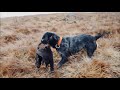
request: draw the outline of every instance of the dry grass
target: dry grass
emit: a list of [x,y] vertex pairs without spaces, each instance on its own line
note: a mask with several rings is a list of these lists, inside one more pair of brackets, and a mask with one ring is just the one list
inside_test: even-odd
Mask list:
[[21,33],[26,35],[30,34],[30,31],[27,29],[20,29],[16,30],[17,33]]
[[[120,77],[120,13],[115,12],[117,13],[95,13],[87,14],[83,13],[69,14],[56,14],[41,16],[30,16],[13,18],[9,18],[1,19],[0,34],[1,32],[0,41],[0,77],[3,78],[116,78]],[[94,36],[97,33],[106,31],[111,33],[108,35],[106,35],[102,38],[98,40],[97,39],[97,43],[98,47],[94,54],[94,56],[91,61],[90,59],[86,57],[86,52],[83,50],[80,52],[70,57],[68,63],[64,64],[62,68],[58,69],[56,67],[57,63],[60,61],[60,57],[58,53],[57,53],[55,49],[52,49],[54,55],[55,69],[55,73],[51,74],[48,73],[48,69],[46,72],[45,69],[45,65],[41,65],[40,72],[35,73],[35,56],[36,48],[42,36],[46,31],[54,32],[61,36],[71,36],[81,34],[89,34]]]
[[19,38],[15,35],[6,35],[8,36],[4,36],[0,37],[0,43],[6,43],[7,44],[11,42],[12,43],[17,40],[19,40]]
[[32,69],[34,66],[29,64],[27,61],[27,63],[22,61],[23,60],[19,61],[21,60],[10,60],[8,61],[4,61],[0,66],[0,77],[4,77],[6,78],[10,77],[8,78],[20,77],[25,74],[29,74],[32,70]]
[[80,73],[75,74],[74,77],[77,78],[110,78],[114,77],[112,72],[110,68],[110,65],[101,60],[94,60],[90,63],[85,63],[87,62],[83,63],[81,70],[79,71],[81,72],[77,71]]

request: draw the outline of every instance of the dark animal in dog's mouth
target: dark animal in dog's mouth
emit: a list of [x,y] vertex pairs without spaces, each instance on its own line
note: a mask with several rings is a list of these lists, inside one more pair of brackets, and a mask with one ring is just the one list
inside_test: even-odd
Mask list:
[[35,66],[37,67],[38,71],[42,63],[43,65],[45,62],[46,68],[47,68],[50,63],[50,72],[54,72],[54,65],[53,58],[53,54],[51,50],[50,46],[46,46],[42,44],[39,44],[37,50],[36,54],[36,58],[34,59],[36,59]]
[[60,55],[61,57],[61,59],[57,66],[58,68],[62,66],[64,63],[68,61],[68,57],[71,56],[71,55],[76,53],[83,49],[85,49],[89,58],[91,58],[97,47],[96,41],[101,37],[105,35],[103,34],[107,34],[106,32],[100,33],[99,33],[95,36],[88,35],[84,34],[78,35],[71,37],[61,37],[57,35],[54,33],[50,32],[46,32],[43,36],[41,42],[41,43],[50,45],[51,47],[55,48]]

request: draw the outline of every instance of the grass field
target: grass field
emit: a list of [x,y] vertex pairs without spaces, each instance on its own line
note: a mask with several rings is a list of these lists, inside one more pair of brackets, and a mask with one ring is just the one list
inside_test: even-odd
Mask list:
[[[108,12],[110,13],[104,12],[100,12],[98,13],[70,13],[64,14],[66,13],[58,14],[38,15],[28,16],[18,17],[2,18],[0,22],[0,78],[120,78],[120,13],[118,12]],[[97,41],[98,48],[97,49],[94,54],[94,57],[92,57],[92,61],[89,61],[85,51],[83,50],[80,52],[70,57],[69,56],[69,61],[65,64],[64,64],[62,68],[56,70],[56,66],[59,61],[60,61],[60,57],[58,53],[57,53],[55,49],[52,49],[53,53],[54,53],[55,73],[51,74],[50,75],[49,70],[45,72],[45,65],[42,65],[39,73],[35,73],[35,56],[36,48],[41,39],[42,35],[47,31],[54,32],[58,35],[61,36],[70,36],[82,34],[89,34],[94,36],[95,35],[100,32],[107,31],[111,33],[98,40]]]

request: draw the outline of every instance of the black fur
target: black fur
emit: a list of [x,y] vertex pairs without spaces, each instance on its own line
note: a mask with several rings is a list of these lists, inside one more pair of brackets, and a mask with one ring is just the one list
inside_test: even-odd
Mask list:
[[60,45],[60,48],[57,48],[55,47],[57,43],[60,38],[59,36],[54,33],[48,32],[46,32],[43,36],[41,42],[41,43],[46,44],[48,44],[57,50],[58,53],[60,54],[61,58],[60,62],[58,64],[58,68],[62,66],[68,59],[67,58],[73,54],[77,53],[78,52],[82,49],[84,48],[87,52],[88,57],[90,57],[90,59],[93,55],[93,54],[97,47],[96,40],[103,36],[105,34],[99,34],[95,36],[94,36],[83,34],[71,37],[63,37],[62,41]]
[[53,54],[50,48],[51,47],[46,46],[48,47],[42,48],[37,48],[36,57],[36,63],[35,64],[37,68],[40,68],[41,64],[45,63],[46,65],[46,69],[49,63],[50,65],[50,71],[53,72],[54,70],[54,65],[53,58]]

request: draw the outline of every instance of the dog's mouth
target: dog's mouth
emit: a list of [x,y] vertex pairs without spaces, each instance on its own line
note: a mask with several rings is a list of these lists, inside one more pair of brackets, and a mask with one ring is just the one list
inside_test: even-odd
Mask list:
[[45,44],[45,47],[49,47],[49,44]]

